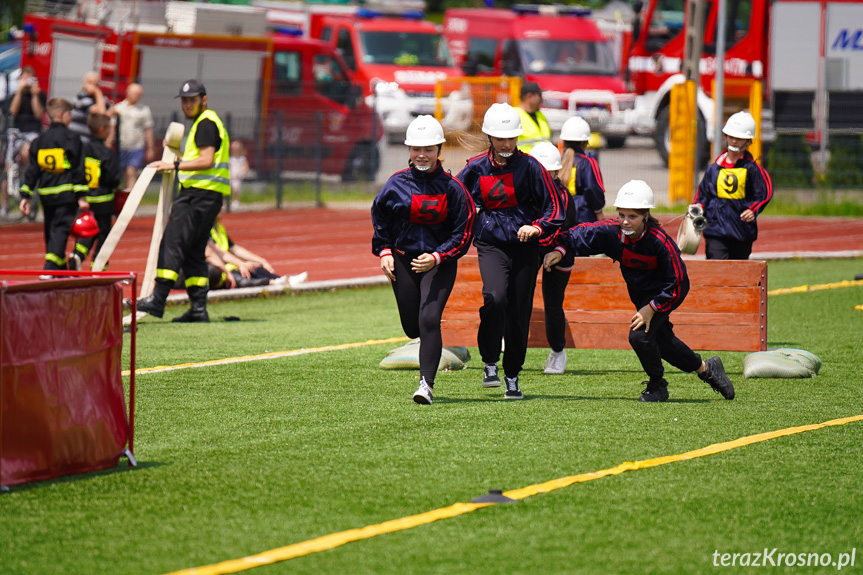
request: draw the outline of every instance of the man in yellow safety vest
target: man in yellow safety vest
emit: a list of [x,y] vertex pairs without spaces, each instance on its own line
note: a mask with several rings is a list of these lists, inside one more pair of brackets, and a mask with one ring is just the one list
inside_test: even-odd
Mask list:
[[518,138],[517,148],[524,153],[529,153],[533,146],[542,141],[551,142],[551,131],[547,119],[540,110],[542,99],[542,92],[537,82],[525,82],[521,89],[521,100],[519,105],[515,108],[520,116],[523,132]]
[[157,267],[155,289],[151,295],[138,301],[137,310],[162,318],[166,300],[172,286],[182,270],[191,306],[186,313],[173,319],[174,322],[209,322],[206,306],[209,283],[205,252],[211,229],[220,211],[223,199],[231,194],[229,167],[229,136],[220,118],[207,107],[207,94],[204,85],[192,78],[184,83],[177,97],[181,98],[183,112],[193,123],[187,137],[182,158],[172,163],[159,160],[148,165],[160,171],[176,170],[179,181],[180,192],[172,207],[171,212],[161,243]]

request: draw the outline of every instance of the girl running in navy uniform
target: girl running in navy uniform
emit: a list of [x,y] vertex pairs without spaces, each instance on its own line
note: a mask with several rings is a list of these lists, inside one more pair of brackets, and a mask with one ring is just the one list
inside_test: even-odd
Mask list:
[[[542,270],[542,289],[546,337],[551,350],[544,367],[544,374],[563,374],[567,361],[565,350],[566,320],[563,308],[563,302],[573,263],[573,256],[569,252],[554,268]],[[566,205],[564,223],[554,234],[540,241],[540,261],[555,247],[554,240],[557,235],[565,233],[571,227],[577,224],[575,205],[575,198],[569,195],[558,178],[561,168],[561,155],[557,147],[549,142],[540,142],[533,147],[529,153],[533,157],[548,171]]]
[[485,114],[482,129],[489,139],[489,151],[471,159],[457,177],[469,190],[479,210],[474,243],[483,284],[483,296],[477,340],[484,367],[483,387],[500,387],[497,364],[502,350],[501,337],[505,340],[503,363],[507,399],[523,399],[518,377],[525,359],[536,279],[539,266],[539,237],[552,235],[563,224],[565,213],[565,199],[548,173],[536,159],[517,150],[517,138],[522,132],[519,114],[509,104],[493,104]]
[[391,281],[403,329],[408,337],[420,339],[419,363],[421,380],[412,400],[420,404],[432,404],[434,382],[442,353],[441,316],[456,279],[457,259],[468,251],[472,237],[476,209],[469,193],[459,181],[443,170],[439,157],[445,139],[442,127],[433,116],[416,117],[407,128],[405,144],[409,147],[410,158],[409,167],[392,175],[375,198],[371,211],[373,227],[372,252],[380,257],[381,269]]
[[590,224],[580,224],[557,238],[560,246],[546,256],[544,265],[547,269],[556,264],[565,252],[572,250],[577,257],[604,253],[619,263],[631,299],[637,310],[630,322],[629,341],[649,378],[648,385],[638,400],[646,402],[662,402],[668,399],[667,383],[664,377],[663,359],[684,372],[696,372],[698,376],[726,399],[734,399],[734,387],[726,374],[720,358],[715,356],[705,361],[674,334],[669,314],[684,301],[689,289],[688,275],[677,246],[648,211],[655,206],[652,189],[643,181],[633,180],[621,187],[614,204],[618,212],[617,221],[610,219]]
[[[559,234],[577,223],[593,222],[604,219],[605,189],[596,159],[586,155],[585,150],[591,134],[590,127],[584,119],[576,116],[568,119],[561,128],[560,142],[563,147],[562,154],[558,153],[557,178],[572,206],[572,213],[567,209],[567,220]],[[547,339],[551,350],[544,366],[544,374],[563,374],[568,360],[564,347],[566,323],[562,306],[566,287],[569,282],[573,261],[569,253],[565,258],[550,270],[544,269],[542,283]],[[553,245],[542,250],[542,255],[553,249]]]
[[756,163],[752,155],[746,149],[751,143],[756,131],[755,121],[749,113],[741,111],[731,116],[722,130],[726,137],[727,150],[708,166],[692,203],[702,206],[707,223],[703,231],[707,259],[732,260],[747,260],[751,253],[753,244],[757,237],[756,216],[762,212],[772,197],[772,183],[766,170]]

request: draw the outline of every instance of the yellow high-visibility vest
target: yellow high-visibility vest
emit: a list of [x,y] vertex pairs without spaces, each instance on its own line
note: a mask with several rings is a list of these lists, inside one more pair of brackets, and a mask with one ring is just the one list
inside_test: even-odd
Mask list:
[[178,176],[180,183],[183,187],[195,187],[200,189],[211,190],[226,196],[230,195],[229,149],[230,143],[226,129],[217,114],[211,110],[205,110],[194,122],[189,132],[182,160],[187,161],[200,157],[200,152],[195,143],[195,136],[197,127],[201,120],[208,119],[216,124],[221,141],[221,146],[215,151],[213,167],[205,170],[188,171],[180,170]]
[[520,117],[522,126],[523,132],[518,138],[518,149],[525,153],[529,153],[533,146],[543,141],[551,142],[551,130],[547,120],[542,112],[538,110],[536,113],[536,123],[531,117],[529,113],[517,106],[516,109]]

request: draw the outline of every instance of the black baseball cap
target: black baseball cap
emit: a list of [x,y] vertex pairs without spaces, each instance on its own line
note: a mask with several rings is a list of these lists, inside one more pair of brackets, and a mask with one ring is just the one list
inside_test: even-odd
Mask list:
[[521,97],[523,97],[528,94],[541,94],[542,92],[537,82],[525,82],[522,86],[520,91]]
[[176,98],[185,97],[191,97],[199,95],[205,96],[207,93],[204,85],[195,79],[189,79],[181,87],[179,92]]

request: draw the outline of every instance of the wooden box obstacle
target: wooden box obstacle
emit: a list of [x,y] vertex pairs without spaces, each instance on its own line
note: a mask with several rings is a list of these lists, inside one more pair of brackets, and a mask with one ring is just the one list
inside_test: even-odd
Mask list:
[[[721,351],[765,351],[767,338],[767,263],[762,261],[685,260],[690,282],[690,290],[684,302],[671,316],[676,335],[693,349]],[[564,299],[567,347],[589,349],[630,349],[627,333],[634,310],[617,263],[608,258],[598,258],[576,258]],[[482,284],[476,254],[472,253],[460,259],[457,279],[442,318],[443,343],[449,346],[475,346],[482,296]],[[545,331],[540,271],[535,292],[528,347],[548,347]]]

